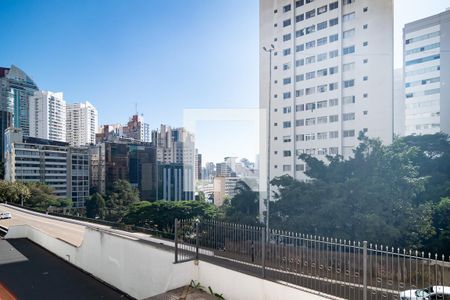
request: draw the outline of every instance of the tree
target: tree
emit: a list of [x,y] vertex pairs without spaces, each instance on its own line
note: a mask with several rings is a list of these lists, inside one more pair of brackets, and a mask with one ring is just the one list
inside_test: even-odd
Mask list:
[[213,218],[218,215],[218,210],[214,205],[199,201],[172,201],[160,200],[153,202],[141,201],[130,206],[128,213],[123,218],[124,223],[138,226],[149,227],[164,231],[170,231],[172,230],[175,218],[181,219],[204,218],[208,219]]
[[426,203],[417,203],[417,195],[424,191],[426,178],[419,173],[419,168],[412,163],[418,152],[415,147],[408,147],[401,139],[394,141],[393,145],[386,146],[376,139],[369,139],[361,134],[360,145],[355,149],[353,158],[345,160],[341,157],[329,157],[327,163],[305,154],[299,156],[308,166],[306,173],[311,180],[307,182],[299,182],[288,176],[282,176],[271,181],[276,188],[275,201],[271,206],[271,224],[276,227],[296,231],[353,240],[368,240],[375,243],[417,248],[421,246],[422,241],[433,234],[431,223],[431,207]]
[[195,200],[204,202],[205,200],[206,202],[206,197],[204,192],[203,191],[199,191],[198,193],[199,194],[195,196]]
[[450,248],[450,197],[441,198],[441,199],[433,209],[433,215],[432,220],[435,231],[435,235],[428,240],[425,244],[427,249],[436,253],[442,253],[449,254]]
[[106,205],[105,201],[103,197],[100,193],[95,193],[87,200],[86,205],[86,216],[89,218],[98,218],[105,219]]
[[3,202],[10,202],[18,204],[22,204],[22,201],[26,201],[29,199],[30,195],[30,191],[27,186],[20,182],[10,182],[2,180],[0,182],[0,200]]
[[37,182],[28,182],[24,184],[28,187],[30,192],[30,196],[25,203],[25,206],[31,207],[37,209],[45,211],[51,206],[56,207],[61,207],[61,202],[58,197],[54,195],[54,190],[49,186],[45,184]]
[[120,221],[127,211],[129,206],[132,204],[140,201],[139,194],[138,190],[134,187],[127,181],[123,180],[119,180],[114,183],[112,189],[108,195],[106,202],[106,204],[108,215],[108,219],[115,221]]
[[258,224],[259,204],[259,193],[252,190],[247,184],[242,181],[238,181],[236,189],[236,194],[233,198],[226,202],[224,202],[225,215],[225,219],[230,222],[241,223],[252,225]]

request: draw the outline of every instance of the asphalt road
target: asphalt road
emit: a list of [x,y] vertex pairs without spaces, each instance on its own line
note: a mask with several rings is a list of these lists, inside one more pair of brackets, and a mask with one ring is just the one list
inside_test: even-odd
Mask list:
[[59,258],[49,252],[26,239],[4,240],[0,239],[0,299],[19,299],[23,300],[34,299],[125,299],[126,296],[104,284]]

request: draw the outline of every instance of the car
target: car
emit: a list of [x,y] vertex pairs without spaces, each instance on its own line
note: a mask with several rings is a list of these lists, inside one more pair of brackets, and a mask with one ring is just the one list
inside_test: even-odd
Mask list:
[[0,214],[0,219],[11,219],[12,217],[11,213],[7,212],[3,212],[1,213]]
[[422,289],[413,289],[404,291],[400,293],[400,299],[403,300],[443,300],[447,299],[450,300],[450,287],[446,286],[432,286]]

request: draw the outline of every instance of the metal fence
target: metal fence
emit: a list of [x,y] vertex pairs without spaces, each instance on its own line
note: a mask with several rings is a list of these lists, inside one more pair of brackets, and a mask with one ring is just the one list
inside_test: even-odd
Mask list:
[[[400,291],[439,286],[450,285],[450,261],[446,261],[444,256],[433,255],[426,253],[359,242],[335,239],[278,230],[269,230],[267,237],[265,227],[251,226],[207,220],[175,220],[175,263],[196,259],[206,260],[284,284],[307,288],[316,292],[347,299],[400,299]],[[430,299],[450,299],[442,294]],[[415,299],[415,293],[410,296]]]

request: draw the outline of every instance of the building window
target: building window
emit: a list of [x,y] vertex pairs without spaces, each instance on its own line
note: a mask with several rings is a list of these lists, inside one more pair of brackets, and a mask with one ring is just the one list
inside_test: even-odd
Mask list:
[[284,114],[291,113],[291,107],[289,106],[287,107],[283,107],[283,112]]
[[286,121],[284,122],[283,123],[283,128],[290,128],[291,126],[291,122],[290,121]]
[[337,50],[333,50],[329,52],[329,56],[330,60],[332,58],[338,57],[339,55],[339,51]]
[[323,14],[323,13],[327,12],[327,5],[323,5],[325,6],[322,6],[318,8],[317,9],[317,15]]
[[304,64],[304,59],[297,59],[295,63],[296,67],[303,66]]
[[345,89],[346,88],[353,87],[354,85],[354,79],[350,79],[352,80],[347,80],[343,81],[343,85]]
[[297,82],[303,81],[304,79],[304,74],[298,74],[300,75],[296,75],[295,80]]
[[328,25],[327,21],[324,21],[317,24],[317,30],[319,31],[327,28],[327,23]]
[[291,155],[291,151],[289,150],[284,150],[283,152],[283,156],[286,157],[290,157]]
[[297,23],[303,21],[304,19],[304,14],[301,14],[296,16],[296,21]]
[[334,35],[330,35],[329,40],[330,43],[337,41],[338,41],[338,34],[332,34]]
[[304,0],[297,0],[296,2],[296,6],[297,8],[303,6],[304,4]]
[[283,171],[291,171],[291,165],[283,165]]
[[416,59],[407,61],[405,63],[406,66],[413,65],[426,62],[440,59],[440,55],[438,53],[437,55],[433,55]]
[[323,140],[327,139],[327,132],[320,132],[318,133],[317,134],[317,139],[319,140]]
[[306,88],[305,90],[305,94],[308,95],[316,94],[315,93],[315,87],[309,87],[311,88]]
[[368,96],[367,92],[366,94],[365,92],[363,95],[363,98],[367,98]]
[[289,70],[290,68],[290,63],[287,63],[283,64],[283,70]]
[[283,27],[286,27],[291,25],[291,19],[286,19],[288,20],[284,20],[283,23]]
[[296,167],[296,171],[304,171],[304,164],[296,164],[295,169]]
[[355,19],[355,12],[353,12],[343,15],[343,21],[345,22]]
[[304,126],[304,119],[298,119],[300,120],[296,120],[296,126]]
[[283,84],[286,85],[291,83],[291,79],[289,76],[288,78],[284,78],[283,80]]
[[322,84],[324,85],[319,85],[317,88],[318,93],[322,93],[327,92],[327,84]]
[[304,104],[299,104],[297,105],[296,106],[296,111],[304,111]]
[[305,125],[307,126],[311,126],[316,124],[316,118],[306,118],[305,121]]
[[363,110],[363,115],[367,115],[368,113],[368,111],[366,109],[364,112]]
[[351,104],[355,103],[355,96],[346,96],[342,98],[344,104]]
[[291,97],[291,92],[284,92],[283,95],[283,99],[290,99]]
[[337,98],[332,98],[334,99],[329,99],[329,105],[330,107],[337,106],[339,102]]
[[353,28],[354,29],[350,29],[343,32],[343,39],[351,38],[354,37],[355,33],[355,29]]
[[368,63],[368,59],[363,59],[363,64],[367,64]]
[[329,138],[331,139],[338,138],[339,136],[339,132],[337,131],[330,131],[329,134]]
[[307,80],[315,78],[315,71],[311,71],[313,72],[307,72],[305,78],[306,76],[306,80]]
[[304,36],[304,29],[300,29],[301,30],[297,30],[295,33],[296,38],[303,36]]
[[304,51],[304,44],[299,44],[301,45],[296,45],[296,52],[300,52]]
[[356,63],[353,62],[349,63],[343,64],[343,71],[345,72],[354,70],[355,66],[355,64]]
[[329,69],[329,73],[330,75],[337,74],[338,72],[338,67],[336,66],[334,67],[330,67]]
[[320,116],[322,117],[318,117],[317,120],[317,124],[326,124],[328,121],[328,117],[326,116]]
[[364,24],[363,27],[363,29],[368,29],[368,24]]
[[343,132],[343,136],[344,138],[347,137],[354,137],[355,135],[355,130],[344,130]]
[[307,19],[311,18],[315,16],[315,9],[314,9],[312,10],[311,10],[305,13],[305,15],[306,19]]
[[330,11],[338,8],[338,1],[334,2],[329,4],[329,9]]
[[305,63],[308,64],[315,63],[315,56],[309,56],[311,57],[308,57],[305,59]]
[[364,76],[363,79],[363,81],[367,81],[368,80],[368,76]]
[[343,121],[355,120],[355,113],[344,113],[343,116]]
[[321,46],[327,44],[327,37],[323,37],[325,38],[321,38],[317,40],[317,46]]
[[343,3],[345,5],[351,4],[355,2],[355,0],[344,0]]
[[364,7],[363,10],[363,12],[367,12],[368,11],[368,7]]
[[291,9],[291,5],[289,4],[290,5],[285,5],[283,8],[283,12],[285,13],[290,11]]
[[310,34],[314,32],[315,32],[315,25],[310,25],[312,26],[309,26],[305,28],[305,32],[306,34]]
[[290,33],[288,34],[283,35],[283,41],[285,42],[291,40],[291,34]]
[[321,100],[323,101],[319,101],[317,102],[317,106],[318,110],[320,108],[326,108],[328,103],[328,101],[326,100]]
[[301,90],[296,90],[295,95],[296,97],[300,97],[304,95],[304,89],[299,89]]
[[291,54],[291,49],[289,48],[283,50],[283,55],[286,56]]
[[330,91],[337,90],[338,88],[338,83],[336,82],[334,83],[330,83],[329,85],[329,89]]
[[323,61],[327,59],[327,53],[322,53],[317,55],[317,60],[318,62]]
[[308,111],[308,110],[313,111],[315,108],[315,103],[313,102],[309,103],[306,103],[305,109]]
[[353,45],[351,46],[350,46],[343,48],[343,54],[346,55],[350,54],[355,52],[355,46]]
[[366,41],[364,42],[363,43],[364,48],[365,47],[368,46],[368,42]]
[[326,67],[325,69],[323,69],[317,70],[317,76],[320,77],[327,76],[327,71],[328,71]]
[[329,121],[330,123],[337,122],[338,122],[339,118],[338,119],[338,115],[330,115],[329,117]]
[[310,141],[315,140],[315,134],[313,133],[308,133],[310,134],[305,134],[305,141]]
[[329,26],[331,27],[337,25],[338,25],[338,18],[332,18],[334,19],[330,19],[329,22]]
[[315,41],[311,41],[306,43],[305,44],[306,49],[314,48],[315,46]]

